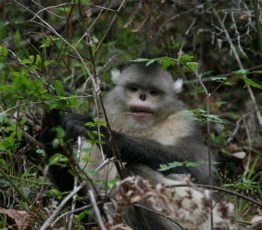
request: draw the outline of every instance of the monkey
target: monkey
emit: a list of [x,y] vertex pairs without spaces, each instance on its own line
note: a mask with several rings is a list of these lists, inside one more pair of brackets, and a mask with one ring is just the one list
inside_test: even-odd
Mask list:
[[[197,167],[189,167],[183,166],[177,167],[161,172],[158,170],[162,164],[168,164],[176,161],[181,162],[197,162],[199,161],[208,162],[207,147],[202,143],[201,138],[200,131],[196,123],[189,117],[182,116],[182,111],[186,109],[184,103],[177,98],[176,94],[181,91],[182,85],[182,80],[174,81],[170,73],[162,69],[160,65],[156,63],[146,66],[145,63],[136,63],[125,69],[121,72],[113,74],[112,79],[115,85],[108,93],[104,99],[105,110],[112,130],[112,135],[119,150],[121,159],[126,165],[126,169],[133,175],[138,175],[148,179],[168,185],[173,185],[184,182],[185,175],[190,175],[196,183],[208,184],[209,173],[208,164],[201,164]],[[92,121],[92,117],[74,113],[69,113],[62,115],[61,124],[65,131],[65,140],[75,139],[79,136],[89,138],[87,130],[91,131],[95,128],[85,126],[86,123]],[[173,224],[168,222],[162,218],[148,212],[144,212],[148,220],[151,229],[181,229]],[[97,163],[82,162],[82,168],[87,172],[94,170],[103,160],[97,148],[90,152],[90,161]],[[108,157],[112,157],[113,155],[110,143],[110,135],[106,127],[101,126],[100,131],[102,134],[102,147],[104,154]],[[115,178],[117,174],[114,164],[110,164],[100,172],[97,178],[103,181],[103,177],[110,178]],[[215,214],[215,224],[225,227],[229,227],[228,223],[224,221],[220,213],[216,209]],[[202,208],[205,208],[201,202],[203,195],[200,191],[193,191],[193,198]],[[190,190],[191,193],[191,188],[177,188],[176,190],[182,197],[187,195]],[[200,226],[200,229],[210,229],[209,222],[207,221]],[[144,229],[135,219],[132,226],[138,229]],[[61,188],[64,181],[55,180]],[[190,228],[190,224],[182,223],[183,227]],[[132,217],[136,216],[131,210]],[[82,153],[81,160],[86,153]],[[191,204],[185,204],[187,207]]]

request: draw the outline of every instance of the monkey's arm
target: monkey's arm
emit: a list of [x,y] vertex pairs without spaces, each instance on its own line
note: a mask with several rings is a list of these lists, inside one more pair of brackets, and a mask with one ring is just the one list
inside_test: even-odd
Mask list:
[[[128,136],[114,131],[112,131],[116,144],[120,151],[122,161],[130,163],[142,163],[147,165],[153,169],[156,170],[160,168],[160,164],[167,164],[176,161],[182,162],[187,161],[196,161],[205,160],[203,153],[205,150],[202,145],[196,143],[194,139],[185,141],[184,140],[178,141],[175,146],[164,146],[154,141],[147,140]],[[93,119],[88,116],[77,114],[65,114],[62,118],[62,125],[66,133],[65,139],[73,138],[74,139],[78,136],[84,136],[88,138],[87,131],[88,130],[92,131],[92,128],[83,125]],[[166,174],[175,173],[175,174],[184,173],[189,173],[195,176],[199,183],[201,181],[209,174],[206,165],[199,167],[176,167],[162,173]],[[104,135],[103,142],[104,140],[103,149],[107,156],[112,156],[112,151],[109,140],[109,135],[105,127],[101,127],[101,133]],[[192,159],[192,155],[198,155],[199,159]],[[195,154],[191,154],[194,150]]]
[[[112,130],[113,137],[115,138],[116,144],[119,149],[121,153],[121,157],[122,161],[130,163],[134,162],[143,163],[148,165],[154,169],[158,169],[160,164],[166,164],[175,160],[180,161],[179,157],[175,157],[176,154],[173,153],[174,149],[162,145],[154,141],[147,140],[139,138],[131,137],[117,132]],[[62,118],[62,125],[65,131],[65,140],[71,139],[75,139],[79,136],[84,136],[88,138],[87,130],[92,131],[96,129],[85,126],[85,123],[92,121],[92,117],[79,114],[65,114]],[[109,135],[106,127],[101,126],[100,130],[103,135],[102,139],[104,143],[103,145],[103,149],[106,155],[112,156],[112,152],[109,140]]]
[[[113,135],[115,139],[116,144],[120,151],[122,161],[130,163],[142,163],[147,165],[156,171],[160,168],[160,164],[166,164],[171,163],[175,161],[179,162],[183,162],[187,161],[191,162],[204,161],[208,162],[207,157],[207,153],[206,149],[202,144],[198,143],[191,137],[187,137],[186,143],[183,139],[177,142],[175,146],[164,146],[154,141],[147,140],[128,136],[113,131]],[[190,174],[195,178],[197,183],[208,183],[208,163],[199,166],[193,167],[188,167],[184,166],[180,167],[176,167],[162,172],[166,175],[171,174]],[[112,155],[111,148],[107,140],[103,146],[104,151],[108,156]],[[193,154],[198,156],[197,160],[192,158]],[[187,157],[191,155],[191,158]]]

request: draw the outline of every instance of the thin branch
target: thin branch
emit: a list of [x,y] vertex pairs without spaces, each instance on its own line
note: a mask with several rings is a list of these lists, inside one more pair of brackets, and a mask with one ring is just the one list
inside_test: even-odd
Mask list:
[[248,126],[246,120],[246,118],[243,118],[244,123],[247,136],[248,144],[248,156],[245,168],[245,170],[243,174],[243,180],[246,180],[246,176],[249,170],[250,163],[251,159],[251,138]]
[[196,6],[195,7],[185,11],[179,14],[177,14],[170,18],[161,25],[160,26],[158,30],[155,34],[155,36],[158,36],[160,33],[163,27],[167,25],[167,24],[173,20],[186,14],[188,14],[196,10],[196,9],[200,9],[203,8],[203,7],[206,3],[202,4],[200,4]]
[[244,119],[249,115],[252,113],[256,112],[254,111],[255,110],[251,111],[243,115],[238,119],[236,123],[235,128],[231,134],[230,133],[229,137],[225,142],[226,145],[230,143],[233,139],[236,134],[237,133],[240,126],[240,122]]
[[230,14],[233,24],[234,25],[232,25],[235,31],[237,37],[237,41],[239,50],[242,54],[244,57],[248,57],[247,56],[243,49],[241,45],[241,41],[240,34],[237,28],[237,26],[234,15],[234,12],[231,12]]
[[96,167],[95,171],[100,171],[102,169],[111,162],[114,162],[115,158],[116,157],[110,157],[112,158],[108,158],[103,161],[100,165]]
[[[207,118],[206,122],[207,126],[207,131],[208,155],[208,161],[209,179],[209,183],[211,187],[213,184],[212,167],[211,150],[211,146],[210,129],[210,121],[208,118],[210,114],[210,98],[211,94],[208,91],[201,78],[197,72],[193,71],[198,80],[199,80],[200,84],[204,90],[206,95],[206,102]],[[214,223],[213,220],[213,212],[211,208],[210,213],[210,219],[211,229],[213,230]],[[213,202],[211,199],[211,207],[213,206]]]
[[8,176],[2,168],[1,166],[0,168],[0,173],[3,178],[10,183],[10,184],[14,189],[27,204],[30,205],[31,203],[31,202],[28,198],[20,189],[22,187],[17,186],[13,181],[13,180],[10,179],[9,174]]
[[[229,44],[235,58],[237,62],[240,69],[244,69],[244,68],[241,61],[239,56],[232,41],[228,32],[225,26],[220,17],[215,9],[213,9],[213,12],[217,19],[219,23],[225,34],[227,40]],[[259,124],[262,128],[262,117],[258,108],[258,104],[257,103],[254,95],[250,85],[248,85],[247,88],[252,101],[255,109]],[[242,75],[245,77],[246,79],[246,75]]]
[[103,223],[99,209],[97,205],[93,191],[90,189],[89,188],[88,192],[90,199],[91,203],[93,207],[94,212],[97,219],[98,224],[101,230],[106,230],[106,229]]
[[123,0],[121,4],[117,10],[115,15],[114,16],[109,25],[103,36],[98,45],[96,48],[95,53],[97,53],[99,49],[102,44],[108,33],[111,29],[115,20],[118,15],[118,14],[124,5],[126,1],[127,0]]
[[65,200],[63,200],[52,214],[44,223],[41,227],[40,230],[44,230],[47,229],[55,217],[66,204],[76,193],[86,185],[86,182],[83,182],[82,184],[78,186],[68,195],[63,199]]
[[253,0],[254,9],[255,13],[256,25],[257,30],[258,44],[261,57],[262,55],[262,33],[260,24],[259,15],[258,2],[257,0]]
[[[76,48],[76,47],[73,46],[61,35],[49,24],[43,19],[38,15],[35,16],[53,33],[58,37],[68,46],[73,50],[83,65],[84,68],[86,72],[92,81],[95,91],[95,93],[98,93],[99,89],[95,80],[95,79],[90,72],[85,62],[80,54]],[[15,1],[16,3],[23,8],[30,12],[34,15],[36,14],[28,8],[24,6],[24,5],[20,3],[16,0]]]
[[[71,214],[69,219],[68,230],[71,230],[72,228],[73,221],[74,215],[74,211],[76,207],[76,195],[74,195],[72,201],[71,210]],[[76,159],[76,160],[78,164],[80,159],[79,159],[81,151],[81,138],[79,135],[77,141],[78,145]],[[78,177],[74,176],[74,185],[73,190],[76,189],[78,183],[77,178]]]
[[17,109],[18,107],[30,105],[35,104],[42,104],[44,103],[57,101],[62,100],[75,99],[86,98],[91,97],[91,95],[87,95],[85,96],[72,96],[61,98],[48,100],[42,101],[36,101],[25,103],[18,105],[12,107],[6,110],[1,112],[0,115],[3,115],[9,112],[10,111]]
[[90,204],[82,206],[79,208],[74,209],[73,213],[72,211],[68,211],[64,213],[55,219],[50,226],[50,227],[54,227],[57,222],[62,218],[68,215],[69,215],[83,211],[87,209],[90,209],[92,206],[92,204]]
[[40,3],[39,5],[36,1],[32,0],[32,2],[33,2],[38,6],[42,8],[41,10],[40,10],[36,13],[34,14],[37,14],[30,20],[35,20],[33,19],[37,16],[36,15],[39,15],[41,12],[46,11],[51,14],[59,18],[63,18],[62,19],[64,18],[56,14],[49,10],[50,9],[58,8],[64,6],[69,5],[69,3],[63,3],[55,6],[43,7]]

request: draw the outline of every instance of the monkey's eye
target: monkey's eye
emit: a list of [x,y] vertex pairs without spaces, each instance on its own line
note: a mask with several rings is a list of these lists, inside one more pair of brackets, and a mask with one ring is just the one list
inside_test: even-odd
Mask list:
[[128,86],[128,90],[132,92],[135,92],[139,89],[135,86]]
[[156,90],[150,90],[150,94],[153,96],[158,96],[159,94],[160,93]]

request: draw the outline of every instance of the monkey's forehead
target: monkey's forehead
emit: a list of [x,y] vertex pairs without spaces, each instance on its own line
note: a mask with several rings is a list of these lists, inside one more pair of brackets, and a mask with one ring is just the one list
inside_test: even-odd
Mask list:
[[162,91],[172,90],[174,81],[171,75],[166,71],[162,70],[162,68],[157,66],[158,67],[151,68],[135,64],[122,71],[119,78],[119,85],[135,84],[146,88],[151,87],[162,89]]

